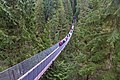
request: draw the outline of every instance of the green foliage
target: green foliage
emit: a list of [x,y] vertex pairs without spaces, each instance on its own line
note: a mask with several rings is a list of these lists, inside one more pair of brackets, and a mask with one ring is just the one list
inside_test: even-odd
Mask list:
[[110,44],[114,47],[114,43],[118,41],[120,38],[119,30],[115,29],[111,34],[111,35],[108,39],[107,41],[111,43]]
[[102,62],[104,58],[104,54],[102,53],[95,53],[95,55],[92,55],[90,59],[92,62],[98,63]]
[[101,76],[101,80],[116,80],[115,75],[114,73],[110,72],[106,72],[102,74],[104,75]]
[[0,31],[0,45],[1,43],[0,48],[6,47],[4,46],[7,46],[7,44],[12,44],[12,39],[1,30]]
[[57,62],[55,62],[54,67],[50,68],[51,69],[47,72],[43,78],[43,80],[119,80],[120,78],[120,22],[120,1],[118,0],[35,0],[1,0],[0,3],[0,65],[0,71],[1,71],[28,58],[41,51],[49,47],[57,42],[65,36],[69,29],[69,25],[71,24],[73,15],[76,15],[77,19],[77,24],[75,24],[75,29],[72,38],[63,53],[59,57]]
[[93,74],[93,71],[94,73],[96,69],[96,65],[91,63],[90,65],[84,65],[79,71],[79,75],[82,76]]
[[44,80],[48,79],[51,80],[66,80],[69,76],[68,75],[70,71],[68,70],[70,70],[70,66],[72,65],[68,64],[67,64],[63,61],[58,61],[53,64],[57,66],[55,66],[48,71],[50,72],[46,73],[46,75],[41,79]]

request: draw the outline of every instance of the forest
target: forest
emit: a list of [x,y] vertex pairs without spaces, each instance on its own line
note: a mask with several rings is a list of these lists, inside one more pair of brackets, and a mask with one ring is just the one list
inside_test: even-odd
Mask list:
[[67,34],[70,29],[73,20],[73,16],[76,16],[77,18],[73,35],[69,43],[65,49],[60,55],[54,63],[52,67],[46,72],[40,80],[120,80],[120,0],[0,0],[0,72],[38,53],[50,47],[61,40]]

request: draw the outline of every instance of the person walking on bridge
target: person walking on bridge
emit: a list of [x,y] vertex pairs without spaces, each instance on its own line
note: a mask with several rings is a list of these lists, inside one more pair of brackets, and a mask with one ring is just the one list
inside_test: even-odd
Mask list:
[[73,19],[73,23],[76,23],[76,16],[74,16]]

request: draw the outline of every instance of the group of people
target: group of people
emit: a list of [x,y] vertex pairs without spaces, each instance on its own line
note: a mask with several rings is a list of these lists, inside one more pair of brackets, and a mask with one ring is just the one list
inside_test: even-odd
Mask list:
[[67,41],[71,34],[70,35],[71,32],[68,33],[68,34],[64,39],[59,42],[59,46],[61,46]]
[[76,17],[74,15],[73,19],[73,23],[69,33],[68,34],[64,39],[59,42],[59,46],[61,46],[66,42],[73,32],[74,26],[75,21],[76,23]]

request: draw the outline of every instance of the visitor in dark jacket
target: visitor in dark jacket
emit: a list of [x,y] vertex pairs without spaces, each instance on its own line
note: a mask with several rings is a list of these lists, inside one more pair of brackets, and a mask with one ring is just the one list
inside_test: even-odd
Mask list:
[[63,42],[62,40],[63,44],[67,41],[63,40]]
[[63,44],[61,40],[59,43],[59,46],[63,46],[61,45]]
[[73,19],[73,23],[77,22],[76,21],[76,16],[74,16]]

